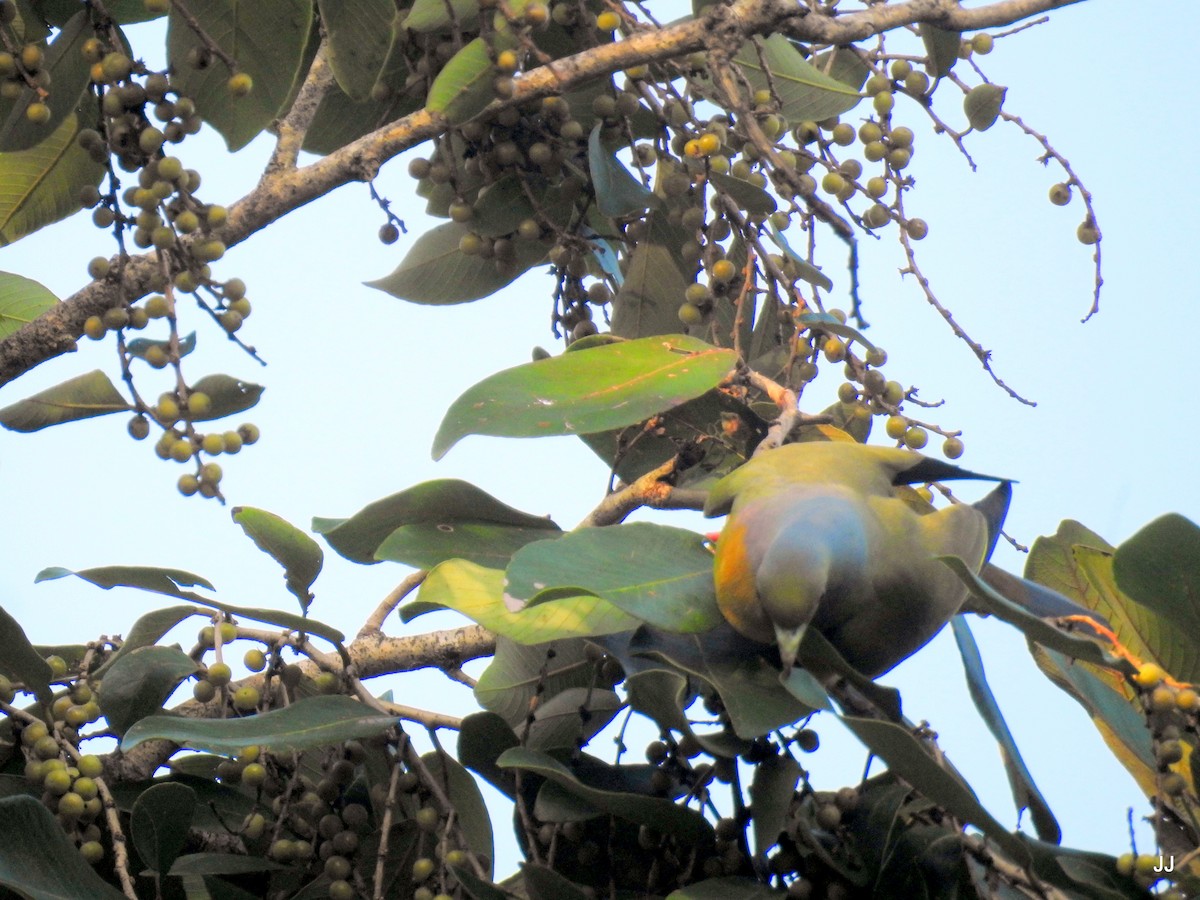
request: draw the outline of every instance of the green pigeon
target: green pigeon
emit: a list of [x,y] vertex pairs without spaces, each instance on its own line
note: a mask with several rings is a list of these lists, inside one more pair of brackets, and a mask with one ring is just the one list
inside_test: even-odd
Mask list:
[[706,516],[729,515],[715,548],[714,572],[717,602],[723,615],[737,632],[756,641],[777,644],[784,672],[791,673],[806,627],[817,628],[853,667],[870,678],[883,674],[926,644],[962,606],[967,596],[967,587],[937,556],[957,556],[978,573],[994,543],[994,525],[980,509],[960,503],[935,511],[903,485],[954,478],[995,480],[901,449],[831,441],[789,444],[756,456],[714,485],[705,505]]

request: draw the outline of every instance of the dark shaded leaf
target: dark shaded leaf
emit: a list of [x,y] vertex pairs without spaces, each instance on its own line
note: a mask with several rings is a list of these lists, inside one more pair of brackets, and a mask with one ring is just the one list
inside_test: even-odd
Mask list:
[[486,875],[492,877],[495,856],[491,820],[479,788],[473,776],[457,761],[444,752],[430,752],[421,756],[428,770],[441,784],[455,812],[469,851],[478,858],[487,860]]
[[[38,92],[27,90],[21,91],[0,128],[0,153],[10,153],[30,150],[48,138],[69,118],[75,114],[89,80],[90,65],[81,52],[84,42],[94,35],[88,12],[81,9],[73,15],[46,49],[42,68],[50,77],[51,88],[47,97],[42,101]],[[42,123],[34,123],[27,117],[26,112],[31,102],[44,102],[50,111],[50,118]]]
[[703,538],[694,532],[647,523],[633,523],[573,532],[554,541],[529,545],[516,553],[506,573],[505,596],[516,602],[537,605],[542,597],[587,595],[601,597],[634,617],[668,631],[699,632],[710,630],[723,620],[716,603],[712,575],[712,554],[704,547]]
[[360,101],[367,98],[382,68],[392,40],[391,24],[396,10],[392,0],[318,0],[318,7],[326,35],[329,63],[339,87],[352,98]]
[[106,884],[84,860],[53,815],[36,799],[24,795],[0,799],[0,885],[17,892],[30,900],[55,900],[60,897],[75,900],[124,900],[124,895]]
[[469,434],[526,437],[597,432],[632,424],[701,395],[721,382],[736,362],[734,353],[685,336],[670,335],[607,345],[522,365],[496,373],[469,389],[454,402],[443,421],[434,440],[433,457],[439,460],[457,441]]
[[687,286],[694,280],[680,267],[679,248],[690,236],[679,226],[670,224],[665,211],[651,211],[647,218],[644,239],[637,242],[630,259],[624,280],[614,299],[611,330],[614,335],[631,339],[676,332],[681,328],[678,313]]
[[1188,635],[1200,636],[1200,528],[1180,514],[1168,514],[1153,521],[1119,546],[1113,556],[1113,575],[1119,589],[1138,603],[1158,614]]
[[722,877],[698,882],[676,890],[667,896],[667,900],[782,900],[788,896],[786,891],[777,890],[749,878]]
[[523,745],[536,750],[574,749],[584,745],[610,722],[623,707],[623,703],[614,691],[589,686],[565,689],[539,704],[534,713]]
[[749,790],[753,812],[753,824],[756,854],[764,855],[778,843],[780,835],[785,829],[797,784],[804,773],[799,763],[791,755],[780,754],[769,757],[757,765]]
[[308,535],[278,516],[263,510],[251,507],[235,507],[232,511],[233,518],[258,547],[278,562],[284,568],[287,587],[299,600],[302,611],[306,612],[313,598],[311,587],[321,570],[323,563],[323,552],[317,543]]
[[175,876],[196,875],[234,875],[249,874],[258,872],[283,870],[287,867],[261,856],[239,856],[228,853],[212,852],[202,852],[178,856],[170,869],[170,874]]
[[729,175],[712,172],[708,177],[710,182],[717,191],[733,200],[738,208],[751,215],[766,216],[776,211],[777,205],[773,197],[763,189],[745,180]]
[[0,673],[12,680],[21,682],[44,704],[48,704],[53,700],[50,682],[53,672],[43,656],[29,641],[22,627],[4,608],[0,606]]
[[948,31],[926,23],[922,23],[917,26],[929,60],[928,65],[931,74],[938,78],[946,76],[958,61],[961,38],[961,32]]
[[[547,539],[561,533],[560,527],[548,518],[526,513],[509,506],[470,483],[456,479],[438,479],[419,484],[368,505],[348,519],[313,518],[313,530],[322,535],[337,553],[355,562],[370,564],[389,557],[377,556],[381,546],[397,530],[413,526],[429,526],[436,529],[481,525],[510,527],[531,536],[542,531]],[[443,531],[449,544],[458,548],[460,542],[455,532]],[[453,554],[477,561],[470,554]]]
[[126,733],[120,746],[126,752],[146,740],[165,739],[187,747],[232,756],[248,745],[259,745],[262,749],[282,753],[295,752],[361,738],[379,737],[398,722],[396,718],[379,714],[357,701],[342,695],[304,697],[286,707],[243,718],[224,720],[190,719],[171,716],[154,716],[141,720]]
[[495,260],[463,254],[458,247],[462,237],[472,231],[469,227],[455,222],[448,222],[423,232],[412,245],[401,264],[389,275],[366,284],[400,299],[425,305],[450,305],[472,301],[491,295],[514,280],[522,273],[544,261],[547,248],[538,241],[515,241],[516,258],[512,267],[498,271]]
[[664,669],[646,669],[628,675],[624,683],[625,694],[630,707],[636,711],[651,718],[662,730],[672,729],[687,733],[692,730],[685,711],[692,698],[687,677],[674,670]]
[[474,693],[479,706],[500,716],[513,728],[522,727],[530,708],[530,701],[534,696],[551,697],[572,687],[586,687],[593,684],[596,675],[595,664],[587,658],[583,641],[560,641],[539,645],[522,645],[498,636],[495,655],[491,663],[478,680]]
[[462,764],[482,777],[512,800],[515,796],[515,783],[512,773],[496,766],[496,759],[508,748],[518,746],[520,741],[511,727],[501,716],[492,712],[479,712],[467,716],[463,719],[458,734],[457,755]]
[[514,553],[528,544],[557,537],[560,532],[550,528],[527,528],[479,523],[450,523],[446,522],[401,526],[393,531],[376,551],[377,559],[404,563],[415,568],[430,569],[449,559],[464,559],[486,567],[499,568],[507,566]]
[[253,90],[245,97],[231,98],[227,85],[231,72],[219,59],[200,70],[187,62],[189,52],[205,50],[203,42],[173,3],[168,20],[167,47],[175,84],[180,92],[194,100],[199,114],[221,134],[231,152],[243,148],[273,120],[288,101],[298,80],[304,76],[304,62],[313,24],[314,4],[308,0],[188,0],[187,8],[205,34],[236,62],[237,70],[253,77]]
[[951,619],[952,630],[964,665],[970,694],[977,709],[1000,746],[1000,751],[1017,808],[1019,813],[1028,808],[1039,838],[1056,844],[1061,841],[1061,831],[1051,809],[1037,787],[1020,754],[1019,750],[988,684],[978,647],[963,616],[957,615]]
[[148,646],[130,652],[115,661],[105,674],[98,696],[99,706],[109,725],[119,735],[124,734],[137,722],[160,711],[163,704],[183,680],[198,671],[199,665],[176,647]]
[[530,900],[587,900],[591,896],[561,874],[548,867],[528,862],[522,865],[520,874]]
[[144,566],[107,566],[74,571],[59,567],[44,568],[36,577],[35,583],[62,578],[73,575],[105,590],[117,587],[129,587],[186,599],[205,601],[197,595],[181,588],[198,586],[210,590],[215,590],[211,583],[199,576],[182,570]]
[[580,781],[572,771],[549,755],[521,747],[516,747],[505,751],[497,760],[497,765],[503,768],[516,768],[539,775],[557,784],[573,795],[609,814],[639,824],[645,824],[665,833],[670,833],[684,843],[691,844],[711,840],[712,829],[708,822],[696,811],[680,806],[669,800],[625,792],[599,790]]
[[154,871],[161,874],[168,872],[179,855],[187,838],[196,802],[196,795],[190,788],[178,783],[164,783],[149,788],[140,795],[134,805],[131,816],[131,838],[140,858]]
[[68,380],[0,410],[0,424],[11,430],[25,433],[34,432],[51,426],[132,409],[106,375],[100,369]]

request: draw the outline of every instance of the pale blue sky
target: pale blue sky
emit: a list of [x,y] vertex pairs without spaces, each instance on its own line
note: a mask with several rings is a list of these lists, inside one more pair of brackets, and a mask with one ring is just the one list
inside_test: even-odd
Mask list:
[[[1155,27],[1134,27],[1129,7],[1094,0],[1053,14],[1053,22],[1002,41],[983,65],[992,80],[1010,86],[1006,107],[1049,136],[1094,193],[1104,235],[1105,285],[1101,315],[1081,326],[1091,300],[1091,253],[1074,239],[1082,207],[1051,207],[1045,191],[1062,176],[1037,164],[1038,145],[1003,123],[968,142],[981,170],[973,176],[948,141],[932,136],[914,107],[907,116],[918,137],[912,171],[919,183],[907,209],[932,224],[919,259],[939,295],[973,336],[992,350],[998,374],[1039,405],[1033,410],[1005,397],[897,269],[904,261],[894,241],[862,241],[868,336],[888,349],[890,375],[947,402],[935,421],[965,430],[965,466],[1018,479],[1008,530],[1025,544],[1074,517],[1116,543],[1168,510],[1200,520],[1200,482],[1192,474],[1199,434],[1191,406],[1197,318],[1192,211],[1199,201],[1192,156],[1199,145],[1193,69],[1184,40],[1200,32],[1200,7],[1181,1],[1155,6]],[[578,441],[469,438],[434,465],[428,450],[443,411],[461,391],[496,369],[524,362],[535,343],[549,347],[549,278],[537,272],[478,304],[438,309],[415,307],[361,285],[392,270],[424,224],[402,159],[386,167],[377,184],[409,224],[410,234],[388,248],[374,238],[381,219],[362,184],[351,186],[290,216],[227,255],[216,271],[245,279],[256,310],[242,333],[270,365],[263,370],[195,316],[200,348],[187,363],[192,378],[219,370],[268,385],[260,406],[247,417],[262,427],[262,441],[224,464],[230,503],[262,506],[306,528],[313,516],[347,516],[372,500],[432,477],[464,477],[515,506],[573,525],[602,495],[606,471]],[[0,505],[9,516],[0,556],[0,601],[38,642],[80,641],[126,631],[135,617],[161,603],[147,593],[98,591],[74,580],[32,585],[41,567],[134,563],[187,568],[211,579],[226,602],[293,608],[276,565],[254,548],[219,505],[176,494],[177,467],[125,436],[124,420],[113,416],[26,435],[0,432]],[[1133,782],[1112,760],[1084,714],[1035,670],[1019,633],[991,621],[975,626],[992,682],[1035,777],[1063,825],[1066,844],[1119,853],[1127,848],[1125,810],[1150,811]],[[1001,822],[1014,822],[999,755],[968,700],[949,633],[883,680],[902,688],[909,717],[930,720],[948,751]],[[111,253],[111,239],[80,218],[0,250],[0,268],[36,278],[64,297],[84,283],[87,259]],[[394,565],[359,567],[331,557],[318,584],[312,614],[351,633],[405,572]],[[232,158],[208,132],[182,146],[179,156],[204,174],[203,198],[228,204],[251,187],[271,147],[262,139]],[[1,406],[93,367],[117,374],[113,347],[84,341],[78,353],[56,359],[0,391]],[[819,788],[856,781],[864,757],[831,721],[818,725],[824,741],[846,748],[805,759]],[[472,709],[467,691],[436,678],[404,678],[376,685],[462,714]],[[661,514],[655,520],[700,528],[699,518]],[[1005,548],[996,561],[1018,572],[1024,560]],[[839,248],[825,269],[844,286]],[[940,107],[949,122],[962,123],[957,99]],[[1161,33],[1164,21],[1179,38],[1175,47]]]

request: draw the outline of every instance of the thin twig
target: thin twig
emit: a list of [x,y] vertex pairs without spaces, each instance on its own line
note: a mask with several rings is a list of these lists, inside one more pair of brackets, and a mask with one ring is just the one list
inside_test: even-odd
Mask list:
[[372,632],[380,632],[385,620],[410,593],[422,584],[427,574],[427,570],[418,570],[408,576],[399,584],[384,598],[366,621],[358,633],[358,637],[363,637]]

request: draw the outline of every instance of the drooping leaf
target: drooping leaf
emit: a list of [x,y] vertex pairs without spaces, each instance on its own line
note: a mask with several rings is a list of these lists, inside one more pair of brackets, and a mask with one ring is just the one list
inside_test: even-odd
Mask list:
[[532,716],[528,730],[524,737],[523,745],[538,750],[573,750],[585,744],[608,725],[625,705],[614,691],[589,686],[565,689],[538,705]]
[[208,395],[211,401],[210,408],[205,414],[192,416],[195,421],[207,421],[221,418],[248,410],[256,406],[264,390],[264,386],[244,381],[225,374],[211,374],[201,378],[190,386],[191,392],[202,392]]
[[525,437],[588,433],[630,425],[698,396],[717,385],[733,367],[736,354],[688,337],[676,335],[649,338],[593,348],[504,370],[473,386],[456,400],[444,418],[434,441],[433,456],[439,460],[456,442],[468,434]]
[[396,8],[391,0],[318,0],[318,7],[326,35],[329,63],[340,88],[353,99],[362,101],[367,98],[382,68],[392,40],[391,24]]
[[495,260],[463,254],[459,247],[461,239],[472,231],[468,226],[453,221],[426,230],[412,245],[401,264],[389,275],[366,284],[400,299],[425,305],[450,305],[472,301],[491,295],[514,280],[520,274],[543,261],[547,250],[540,242],[515,240],[516,257],[511,266],[498,271]]
[[129,630],[119,648],[96,673],[101,676],[113,666],[117,660],[137,649],[154,645],[161,638],[186,619],[196,615],[209,615],[195,606],[173,606],[151,611],[138,618]]
[[505,596],[518,603],[530,603],[535,610],[542,596],[593,596],[602,598],[640,620],[669,631],[705,632],[723,621],[715,599],[712,575],[712,554],[704,547],[702,537],[694,532],[647,523],[632,523],[610,527],[585,529],[561,537],[556,541],[531,544],[517,552],[507,570]]
[[664,211],[654,211],[647,217],[645,236],[634,248],[624,280],[613,301],[612,334],[631,339],[677,332],[680,326],[678,311],[687,286],[693,280],[682,269],[678,249],[690,237],[681,227],[670,223]]
[[49,704],[52,700],[50,681],[53,674],[42,653],[38,652],[29,641],[22,627],[4,608],[0,606],[0,672],[10,679],[24,683],[27,689],[34,693],[42,703]]
[[163,874],[169,871],[182,850],[187,839],[197,801],[196,793],[184,785],[170,782],[152,786],[142,793],[134,804],[130,820],[132,841],[142,860],[155,872]]
[[715,173],[709,173],[709,181],[717,191],[729,197],[745,212],[753,215],[766,216],[776,211],[777,205],[773,197],[763,189],[745,180],[730,175]]
[[14,431],[29,433],[51,426],[132,409],[103,371],[97,370],[77,376],[0,410],[0,425]]
[[[839,79],[826,74],[809,62],[791,41],[781,34],[774,34],[761,42],[761,57],[753,42],[748,42],[734,59],[754,89],[776,89],[781,102],[780,112],[789,122],[816,121],[840,115],[854,108],[863,97],[858,90]],[[771,74],[769,78],[764,70],[764,61]]]
[[911,784],[923,795],[961,820],[977,827],[1006,853],[1022,864],[1027,864],[1030,854],[1020,839],[1006,829],[986,811],[968,787],[939,765],[921,743],[908,729],[890,722],[843,715],[839,718],[870,750],[886,762],[890,770]]
[[515,798],[515,782],[511,773],[501,769],[495,764],[500,754],[509,747],[518,746],[520,741],[508,723],[499,714],[484,711],[471,714],[463,719],[458,733],[457,756],[464,766],[478,774],[511,799]]
[[394,90],[387,99],[379,101],[371,99],[356,101],[345,94],[336,84],[331,85],[319,104],[304,138],[303,149],[308,152],[326,156],[389,122],[394,121],[419,109],[423,98],[416,96],[417,91]]
[[[409,562],[398,555],[403,549],[424,540],[427,548],[420,552],[443,555],[431,547],[434,543],[433,528],[456,551],[442,558],[462,557],[484,565],[478,554],[494,556],[488,547],[474,543],[494,538],[516,541],[510,531],[525,536],[530,540],[555,537],[562,532],[559,526],[546,517],[535,516],[510,507],[470,483],[456,479],[438,479],[420,484],[370,504],[347,519],[314,518],[313,530],[322,535],[335,551],[353,561],[369,565],[385,558]],[[390,536],[398,533],[395,543],[386,555],[379,555]]]
[[321,570],[323,563],[323,553],[319,545],[308,535],[278,516],[263,510],[251,507],[235,507],[232,511],[233,518],[258,547],[283,566],[287,587],[299,600],[302,611],[306,612],[313,598],[311,587]]
[[627,700],[631,708],[653,720],[662,729],[675,729],[686,733],[692,729],[685,712],[692,695],[687,677],[672,669],[654,668],[635,672],[627,676],[624,685]]
[[431,752],[423,755],[422,759],[432,775],[443,787],[454,811],[457,815],[469,851],[478,858],[487,860],[486,874],[490,879],[494,865],[494,851],[491,819],[478,786],[473,776],[456,760],[444,752]]
[[[185,877],[191,875],[241,875],[274,870],[282,870],[287,867],[262,856],[240,856],[227,853],[213,852],[201,852],[178,856],[168,872],[174,876]],[[216,894],[212,900],[226,900],[223,896]],[[247,899],[253,895],[246,894]]]
[[288,706],[247,717],[223,720],[191,719],[174,716],[152,716],[142,720],[129,729],[122,740],[121,750],[128,751],[144,741],[158,739],[169,740],[187,747],[231,756],[250,744],[278,753],[291,753],[363,738],[380,736],[397,723],[396,717],[382,715],[357,701],[342,695],[304,697]]
[[958,61],[961,41],[961,33],[942,29],[927,23],[921,23],[918,27],[929,60],[928,65],[931,74],[938,78],[946,76]]
[[[50,75],[50,94],[42,101],[36,91],[22,90],[0,128],[0,152],[5,154],[29,150],[48,138],[70,117],[75,113],[89,80],[90,65],[81,52],[82,44],[94,34],[87,10],[76,12],[46,49],[43,70]],[[26,112],[32,102],[43,102],[49,108],[50,116],[45,122],[35,123],[28,118]]]
[[[152,347],[158,347],[164,351],[168,350],[170,346],[170,340],[157,340],[145,338],[137,338],[127,341],[126,348],[130,355],[138,358],[145,359],[148,350]],[[180,358],[188,355],[194,351],[196,343],[196,333],[193,331],[178,340],[177,345],[177,352]]]
[[756,852],[763,856],[779,842],[780,835],[785,829],[796,787],[804,770],[791,755],[779,754],[767,758],[756,766],[749,792],[754,813],[753,824]]
[[98,698],[100,708],[112,729],[118,734],[125,734],[133,724],[160,711],[164,703],[183,680],[196,672],[199,667],[195,661],[175,647],[147,646],[123,655],[105,672]]
[[168,17],[167,47],[174,80],[182,94],[194,99],[198,114],[221,134],[231,152],[243,148],[273,120],[291,97],[296,82],[304,76],[303,65],[313,26],[314,4],[309,0],[188,0],[186,8],[208,38],[237,63],[237,71],[251,76],[254,85],[248,96],[232,98],[226,85],[232,73],[223,61],[214,58],[205,68],[197,68],[188,62],[188,54],[210,52],[174,3]]
[[559,872],[547,866],[527,863],[522,866],[520,876],[529,900],[587,900],[591,896]]
[[448,61],[435,78],[429,90],[426,107],[430,112],[443,113],[452,124],[461,124],[482,111],[495,97],[493,83],[496,76],[492,55],[515,46],[515,38],[506,26],[495,31],[489,43],[479,36],[466,44]]
[[998,119],[1006,93],[1006,88],[990,83],[983,83],[972,88],[964,98],[963,104],[965,114],[972,128],[981,132],[989,129]]
[[501,570],[487,569],[465,560],[454,559],[437,566],[424,580],[416,600],[424,609],[433,606],[454,609],[496,633],[525,644],[535,644],[568,637],[578,637],[632,630],[640,623],[606,600],[596,597],[573,597],[552,600],[518,611],[512,611],[506,603],[503,590],[504,574]]
[[564,690],[592,685],[596,677],[596,664],[587,656],[583,640],[562,640],[540,645],[523,645],[501,636],[497,638],[495,656],[478,680],[474,692],[477,701],[481,707],[501,717],[514,729],[522,726],[529,713],[531,700],[535,697],[552,697]]
[[612,218],[623,218],[648,209],[656,208],[662,204],[661,198],[635,178],[601,141],[602,126],[598,123],[593,128],[589,136],[588,151],[589,168],[595,190],[597,206],[602,215]]
[[699,813],[666,799],[625,792],[603,791],[585,784],[578,779],[572,771],[549,755],[522,747],[516,747],[505,751],[497,760],[497,765],[503,768],[516,768],[542,776],[596,807],[614,816],[640,824],[646,824],[660,831],[671,834],[684,843],[698,843],[711,837],[712,828]]
[[950,622],[966,671],[969,691],[977,709],[998,743],[1018,812],[1028,809],[1040,839],[1056,843],[1061,842],[1061,831],[1051,809],[1035,783],[1022,758],[997,702],[989,686],[978,647],[963,616],[957,615]]
[[0,885],[30,900],[54,900],[59,897],[74,900],[123,900],[124,895],[104,882],[80,854],[55,818],[39,800],[26,796],[13,796],[0,799]]
[[1120,590],[1140,604],[1158,614],[1188,635],[1200,636],[1200,528],[1180,514],[1169,514],[1156,519],[1119,546],[1113,556],[1113,575]]
[[130,587],[190,600],[202,599],[198,595],[181,589],[198,586],[210,590],[215,590],[211,583],[199,576],[182,570],[143,566],[106,566],[74,571],[60,567],[45,568],[36,576],[35,583],[62,578],[73,575],[106,590],[116,587]]
[[828,332],[859,343],[868,349],[873,349],[874,345],[858,330],[841,322],[838,318],[828,313],[806,313],[798,317],[798,322],[802,325],[816,331]]
[[0,272],[0,339],[9,336],[51,308],[59,302],[57,297],[40,283],[13,273]]

